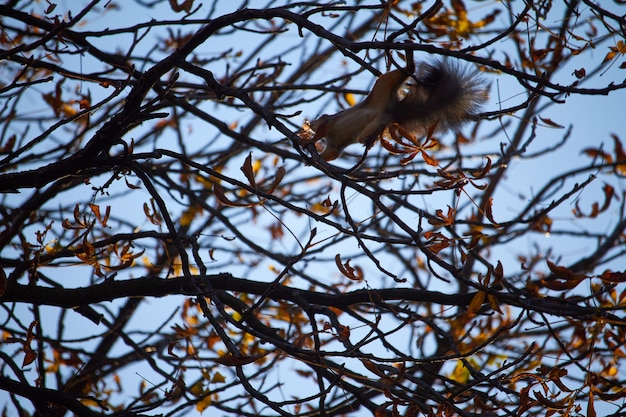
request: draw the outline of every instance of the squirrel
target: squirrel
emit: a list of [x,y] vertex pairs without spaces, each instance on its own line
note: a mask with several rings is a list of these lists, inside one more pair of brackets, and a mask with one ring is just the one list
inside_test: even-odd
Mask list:
[[[320,155],[326,161],[335,160],[348,145],[359,142],[364,144],[369,148],[384,131],[393,124],[404,130],[420,136],[424,135],[431,129],[435,131],[445,131],[459,128],[480,106],[487,98],[486,86],[476,71],[470,71],[465,67],[443,60],[419,64],[417,72],[414,76],[415,65],[412,59],[406,68],[393,70],[382,75],[378,78],[368,96],[361,103],[333,115],[323,115],[309,124],[310,130],[303,137],[302,144],[315,143],[325,137],[325,148]],[[406,83],[410,77],[415,83]],[[311,138],[310,129],[315,132]]]

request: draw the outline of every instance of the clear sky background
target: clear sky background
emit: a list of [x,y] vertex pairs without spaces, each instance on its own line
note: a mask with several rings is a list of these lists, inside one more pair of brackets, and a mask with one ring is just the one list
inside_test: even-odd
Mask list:
[[[582,149],[603,144],[609,150],[613,150],[612,133],[626,141],[626,91],[619,91],[606,96],[569,96],[565,104],[551,105],[541,112],[541,116],[565,127],[555,128],[541,123],[537,131],[537,137],[528,150],[531,154],[560,142],[568,127],[573,126],[571,137],[566,145],[557,152],[544,155],[531,160],[513,161],[507,173],[509,180],[494,200],[494,216],[497,221],[512,218],[520,205],[529,200],[541,185],[554,174],[591,163],[591,158],[580,153]],[[174,14],[167,4],[149,10],[130,1],[121,3],[121,11],[110,11],[101,16],[93,15],[85,26],[80,26],[75,30],[95,30],[130,26],[153,19],[179,19],[181,15]],[[484,111],[492,111],[521,102],[526,91],[511,76],[485,75],[492,87],[490,100],[484,107]],[[564,262],[577,259],[592,249],[589,241],[562,240],[555,234],[548,236],[537,236],[535,241],[527,241],[528,247],[505,247],[500,256],[514,260],[519,253],[525,252],[536,242],[557,245]],[[257,46],[248,40],[253,35],[243,33],[232,36],[233,45],[214,44],[210,41],[198,50],[211,57],[228,47],[236,50],[249,51]],[[151,317],[141,316],[141,320],[158,323],[166,317],[180,300],[167,298],[146,301],[153,307]],[[357,64],[337,54],[320,75],[332,79],[357,68]],[[595,87],[605,84],[610,80],[621,83],[626,77],[626,71],[615,64],[604,67],[602,73],[583,87]],[[602,200],[602,181],[598,180],[577,196],[581,207],[588,210],[593,202]],[[194,17],[199,18],[206,15],[211,7],[217,7],[221,13],[236,10],[241,3],[228,0],[214,2],[206,1]],[[129,222],[148,225],[141,207],[144,201],[127,201]],[[111,37],[103,38],[99,47],[112,52],[126,50],[131,39],[127,36],[119,36],[119,44],[114,44]],[[205,143],[207,134],[204,126],[190,124],[188,137],[190,146]],[[296,48],[281,58],[297,67],[300,58],[313,51],[315,44],[300,48]],[[569,213],[574,207],[571,203],[560,210],[567,223],[558,223],[554,228],[589,228],[587,220],[571,224]],[[362,72],[351,81],[350,88],[368,89],[375,79],[369,72]],[[508,141],[505,135],[501,132],[493,137],[475,145],[477,149],[499,149],[499,143]],[[77,12],[85,2],[81,1],[58,1],[56,13]],[[85,282],[79,267],[66,269],[68,286],[81,285]],[[584,56],[590,66],[598,63],[608,52],[606,44]],[[299,123],[319,115],[322,100],[313,103],[309,108],[303,108]],[[75,62],[70,63],[76,71],[90,72],[92,63],[87,57],[77,57]],[[67,318],[70,325],[81,329],[91,324],[82,316],[69,314]],[[281,135],[275,130],[260,132],[257,128],[253,135],[273,141],[282,140]],[[302,42],[293,26],[283,37],[286,44],[298,45]],[[134,378],[138,385],[143,377],[151,380],[150,370],[133,370],[124,378]],[[216,114],[221,120],[232,122],[250,117],[245,113]],[[484,16],[494,2],[485,1],[469,12]],[[593,223],[593,228],[604,227],[608,232],[620,216],[616,210],[615,215],[605,224]],[[562,68],[562,83],[573,82],[573,68]],[[334,100],[327,99],[323,111],[330,114],[340,109]],[[47,106],[37,97],[32,97],[33,115]],[[216,69],[229,65],[236,65],[237,58],[227,62],[218,62],[210,64]],[[621,196],[626,183],[623,179],[616,180],[617,192]],[[98,92],[94,86],[83,86],[90,89],[95,98],[100,94],[110,94],[106,91]],[[504,123],[521,116],[521,112],[501,118]],[[247,7],[265,7],[265,2],[250,1]],[[321,228],[319,238],[330,236],[334,231]],[[144,322],[133,322],[137,329],[154,327]],[[483,125],[485,132],[495,129],[497,121]],[[619,259],[614,262],[615,268],[625,268],[626,260]],[[297,251],[295,240],[292,247],[284,243],[286,252]],[[352,201],[354,211],[358,212],[359,201],[357,197]],[[269,51],[264,51],[261,59],[274,58]],[[337,271],[330,264],[329,276],[337,276]],[[0,403],[7,401],[7,395],[0,392]],[[148,36],[163,36],[164,32],[155,31]],[[349,151],[360,152],[359,145],[354,145]],[[439,204],[443,207],[452,202],[443,199]],[[350,166],[349,162],[338,160],[336,164]],[[143,47],[152,43],[144,42],[139,46],[138,55]],[[430,58],[423,55],[416,55],[416,59],[421,60]],[[626,14],[626,7],[622,6],[618,14]],[[6,312],[0,311],[0,320],[4,320]],[[41,12],[48,6],[44,3],[40,3]],[[266,234],[259,234],[259,239],[267,239]],[[171,31],[179,30],[175,25],[170,25]],[[552,7],[564,7],[558,1]],[[206,103],[207,108],[214,108],[211,103]],[[502,27],[507,26],[508,22],[502,21]],[[346,252],[356,249],[350,246]],[[546,20],[547,25],[554,23]]]

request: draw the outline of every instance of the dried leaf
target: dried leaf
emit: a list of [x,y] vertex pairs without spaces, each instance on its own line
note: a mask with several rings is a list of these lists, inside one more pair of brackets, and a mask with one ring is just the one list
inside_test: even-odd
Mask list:
[[605,270],[600,277],[601,280],[606,282],[615,283],[619,283],[626,282],[626,271],[620,272],[613,272],[609,270]]
[[393,145],[392,143],[381,137],[381,143],[382,147],[392,154],[395,155],[403,153],[403,151]]
[[268,191],[269,194],[273,193],[284,177],[286,172],[285,167],[281,166],[277,168],[273,183]]
[[485,177],[489,172],[491,168],[492,164],[491,158],[487,157],[486,156],[487,162],[487,163],[483,169],[479,171],[472,173],[475,179],[481,179]]
[[539,391],[533,391],[538,402],[545,407],[549,409],[556,410],[560,410],[566,408],[567,406],[566,400],[552,401],[547,398]]
[[483,210],[485,216],[494,226],[499,227],[499,224],[495,221],[493,217],[492,208],[493,198],[489,198],[485,203]]
[[422,157],[427,164],[431,166],[438,166],[439,164],[438,160],[437,160],[433,157],[432,157],[424,151],[421,152]]
[[254,362],[264,357],[270,353],[268,352],[263,354],[251,356],[234,356],[230,353],[225,356],[218,358],[212,359],[217,363],[227,366],[239,366],[249,364]]
[[339,341],[344,342],[349,340],[350,334],[350,330],[349,326],[339,325],[339,330],[337,334]]
[[574,74],[576,78],[581,79],[585,77],[586,73],[586,72],[585,68],[579,68],[581,69],[576,69],[573,74]]
[[565,126],[560,125],[557,123],[548,118],[545,118],[539,117],[540,120],[549,126],[556,128],[562,128]]
[[587,411],[586,416],[589,417],[596,417],[596,414],[594,402],[594,394],[592,390],[589,394],[587,405]]
[[216,183],[213,187],[214,194],[219,202],[224,205],[234,207],[251,207],[255,205],[254,203],[237,203],[230,200],[226,197],[223,189],[221,185]]
[[179,5],[177,0],[169,0],[170,6],[174,12],[179,13],[177,12],[185,11],[186,13],[190,13],[193,3],[194,0],[185,0]]
[[474,296],[471,301],[468,308],[468,312],[470,313],[474,313],[474,314],[480,311],[485,299],[486,293],[483,291],[478,291]]
[[206,395],[198,401],[197,400],[196,405],[195,407],[197,412],[201,413],[212,404],[212,399],[211,395]]
[[22,368],[30,364],[37,358],[37,353],[29,346],[31,345],[24,345],[23,350],[25,354],[24,359],[22,364]]
[[365,367],[370,371],[378,376],[382,377],[386,377],[385,373],[378,367],[375,363],[368,359],[361,358],[360,360]]
[[215,373],[211,379],[210,382],[213,383],[224,383],[226,382],[226,378],[219,372],[215,372]]
[[246,158],[243,165],[242,165],[240,169],[244,174],[253,188],[257,187],[255,179],[254,171],[252,165],[252,153],[250,152]]
[[355,267],[350,266],[350,258],[344,263],[342,263],[341,257],[340,253],[335,256],[335,261],[338,268],[343,275],[352,280],[359,281],[363,281],[363,273],[359,266]]
[[613,138],[614,142],[615,160],[618,164],[615,168],[618,174],[622,175],[626,175],[626,153],[620,140],[618,136],[612,133],[611,137]]

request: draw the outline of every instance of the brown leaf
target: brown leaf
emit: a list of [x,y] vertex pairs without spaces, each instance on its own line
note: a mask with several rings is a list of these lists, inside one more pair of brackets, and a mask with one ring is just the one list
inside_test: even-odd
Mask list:
[[251,207],[256,204],[250,203],[237,203],[230,200],[226,197],[223,189],[220,184],[215,183],[213,187],[214,194],[219,202],[224,205],[234,207]]
[[254,362],[264,357],[270,353],[268,352],[263,354],[251,356],[234,356],[230,353],[225,356],[218,358],[212,359],[217,363],[227,366],[239,366],[249,364]]
[[610,164],[614,161],[613,160],[612,156],[605,152],[599,149],[586,148],[581,152],[593,158],[595,158],[600,157],[606,164]]
[[615,168],[617,172],[622,175],[626,175],[626,153],[620,140],[618,136],[612,133],[612,137],[614,141],[615,159],[619,164]]
[[277,168],[277,169],[274,180],[269,190],[268,189],[268,193],[273,193],[276,188],[280,183],[284,177],[286,172],[285,167],[281,166]]
[[363,365],[370,371],[378,376],[382,377],[386,377],[385,373],[378,367],[375,363],[368,359],[360,358],[362,359],[360,359]]
[[552,261],[547,260],[546,262],[551,272],[558,278],[566,280],[573,280],[578,278],[575,273],[567,268],[562,266],[558,266],[551,262]]
[[586,412],[587,417],[596,417],[596,413],[594,403],[594,393],[591,391],[589,395],[587,406],[587,414]]
[[250,151],[249,153],[240,169],[244,174],[253,188],[256,188],[256,183],[252,165],[252,154]]
[[0,154],[3,154],[10,153],[15,145],[17,137],[15,134],[11,136],[10,136],[8,140],[1,146],[0,147]]
[[586,277],[585,275],[577,274],[565,267],[558,266],[548,260],[546,260],[548,267],[552,273],[559,280],[550,280],[542,279],[541,282],[544,287],[556,291],[565,291],[573,289],[583,281]]
[[359,281],[363,281],[363,273],[360,267],[354,267],[350,266],[350,258],[344,263],[342,263],[340,254],[335,255],[335,261],[338,268],[343,275],[352,280]]
[[489,198],[485,203],[484,208],[484,214],[485,216],[494,226],[499,227],[499,224],[495,221],[493,217],[492,208],[493,198]]
[[22,368],[32,363],[37,357],[37,353],[28,345],[24,345],[23,349],[25,353],[25,356],[22,364]]
[[428,219],[428,223],[435,226],[449,226],[454,224],[454,217],[456,213],[456,210],[449,206],[448,207],[447,214],[444,215],[442,209],[437,209],[435,213],[436,218],[432,218]]
[[604,281],[612,283],[619,283],[626,282],[626,271],[620,272],[613,272],[609,270],[605,270],[600,277],[601,280]]
[[503,268],[502,264],[500,260],[499,259],[493,273],[495,279],[494,281],[494,285],[501,285],[501,283],[504,277]]
[[539,391],[533,391],[537,400],[538,400],[540,404],[549,409],[556,410],[558,410],[566,408],[567,404],[566,404],[565,400],[552,401],[547,398]]
[[486,156],[487,162],[485,166],[482,170],[478,171],[472,173],[475,179],[481,179],[485,177],[489,172],[491,168],[492,164],[492,162],[490,158]]
[[178,346],[180,344],[176,341],[172,342],[169,342],[167,351],[170,356],[178,358],[178,356],[173,352],[174,348]]
[[381,143],[382,147],[392,154],[395,155],[403,153],[400,149],[394,146],[393,144],[381,137]]
[[565,126],[560,125],[557,123],[548,118],[545,118],[539,117],[541,121],[548,125],[549,126],[556,128],[562,128]]
[[409,164],[418,154],[418,152],[412,152],[407,156],[401,159],[400,162],[402,166]]
[[344,342],[349,340],[350,334],[350,330],[349,326],[339,325],[339,330],[337,334],[339,341]]
[[581,69],[576,69],[573,74],[574,74],[576,78],[581,79],[585,77],[586,73],[586,72],[585,68],[579,68]]
[[177,0],[169,0],[170,6],[174,12],[178,12],[185,11],[186,13],[190,13],[191,9],[194,0],[185,0],[179,5]]
[[89,206],[96,217],[103,227],[106,227],[106,224],[110,214],[111,207],[107,206],[105,215],[102,217],[100,212],[100,208],[98,205],[94,204],[89,204]]

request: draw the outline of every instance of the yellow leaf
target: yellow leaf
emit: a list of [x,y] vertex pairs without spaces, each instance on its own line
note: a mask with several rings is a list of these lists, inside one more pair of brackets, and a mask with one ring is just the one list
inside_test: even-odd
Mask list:
[[190,388],[190,392],[195,395],[198,396],[200,396],[204,394],[205,392],[204,386],[203,386],[202,382],[197,382]]
[[62,110],[65,115],[69,117],[74,116],[78,111],[72,107],[73,106],[67,104],[63,104],[62,106]]
[[221,373],[217,372],[213,375],[213,376],[210,382],[213,383],[224,383],[226,380],[224,376]]
[[201,413],[212,404],[212,399],[210,395],[208,395],[206,396],[196,403],[196,410]]
[[485,292],[483,291],[478,291],[475,295],[470,303],[468,310],[469,313],[476,313],[480,310],[485,298]]
[[464,384],[469,380],[470,374],[469,370],[465,366],[461,360],[458,360],[454,370],[449,378],[459,383]]
[[353,94],[351,93],[346,93],[345,95],[344,93],[344,98],[346,101],[351,107],[355,105],[356,101],[356,100]]
[[488,295],[488,300],[489,304],[492,309],[493,310],[501,314],[503,314],[502,310],[500,309],[499,304],[497,298],[493,295]]

